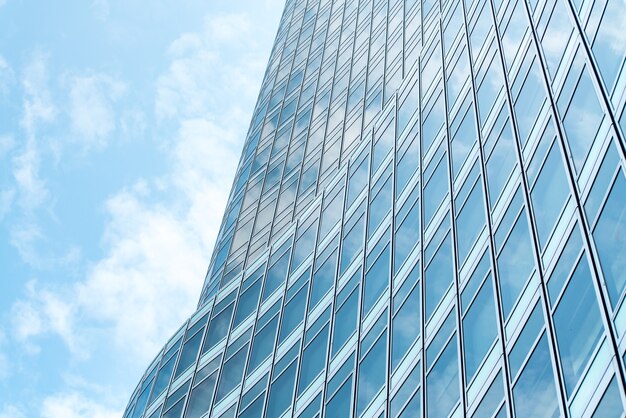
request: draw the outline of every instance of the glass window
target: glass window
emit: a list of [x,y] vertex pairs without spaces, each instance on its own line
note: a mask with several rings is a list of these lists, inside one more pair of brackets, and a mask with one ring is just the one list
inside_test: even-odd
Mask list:
[[242,349],[225,362],[222,368],[222,372],[216,396],[216,403],[232,391],[241,381],[246,362],[246,357],[248,350],[248,343]]
[[217,376],[216,371],[214,373],[195,387],[192,391],[189,399],[189,403],[186,414],[186,418],[199,418],[207,412],[210,408]]
[[499,372],[486,393],[480,402],[480,403],[473,415],[472,418],[490,418],[494,416],[504,397],[504,391],[502,379],[502,372]]
[[473,107],[470,101],[470,108],[465,114],[456,132],[455,132],[451,142],[451,148],[453,172],[454,179],[457,176],[475,142],[477,137]]
[[304,391],[319,374],[323,370],[325,365],[328,339],[328,334],[329,326],[326,325],[303,352],[298,387],[298,395],[304,392]]
[[195,363],[200,345],[201,341],[202,343],[203,331],[198,332],[188,340],[185,344],[182,349],[180,358],[177,369],[175,375],[174,379],[188,369],[191,365]]
[[524,287],[529,276],[534,266],[533,254],[531,249],[533,248],[530,240],[526,216],[523,210],[522,211],[501,252],[498,258],[498,268],[500,283],[500,288],[502,295],[502,307],[505,318],[509,315],[516,301]]
[[459,266],[463,265],[479,234],[483,229],[485,222],[485,208],[482,188],[482,184],[479,179],[474,186],[469,196],[461,208],[456,221],[457,228],[458,256]]
[[502,88],[502,73],[500,65],[495,58],[498,55],[493,55],[490,63],[485,75],[478,88],[477,94],[478,100],[479,113],[481,125],[484,125],[487,118],[493,109],[499,93]]
[[494,146],[486,165],[487,179],[491,206],[494,207],[516,164],[516,149],[506,108],[502,108],[501,112],[491,133],[495,137],[490,141],[497,141]]
[[443,242],[425,271],[425,308],[426,322],[428,320],[450,286],[453,280],[452,257],[449,231]]
[[463,320],[463,342],[465,358],[465,376],[467,382],[471,382],[484,358],[487,354],[497,336],[497,329],[496,314],[493,296],[493,288],[490,280],[488,278],[485,282],[473,302]]
[[592,278],[585,256],[580,261],[554,313],[554,321],[566,389],[570,395],[581,376],[600,337],[603,329],[596,297],[592,282]]
[[427,405],[427,417],[431,418],[447,417],[459,400],[460,395],[458,377],[458,364],[456,339],[452,338],[442,353],[437,362],[430,371],[427,377],[426,385]]
[[357,404],[357,416],[360,416],[369,404],[384,385],[386,378],[386,360],[387,356],[386,345],[386,331],[379,338],[372,348],[365,356],[360,365],[358,375]]
[[303,320],[305,311],[308,286],[304,286],[298,292],[285,306],[281,321],[280,335],[279,342],[282,342]]
[[389,247],[387,244],[381,254],[370,269],[365,276],[363,302],[363,315],[365,316],[374,305],[388,285],[389,281],[389,261],[390,263]]
[[550,276],[548,283],[548,291],[550,301],[553,307],[563,287],[574,267],[582,248],[582,239],[577,226],[575,226],[572,231],[555,267]]
[[343,305],[338,309],[335,315],[334,328],[333,332],[332,353],[333,356],[345,343],[348,339],[356,330],[358,311],[358,294],[357,289],[354,289]]
[[286,371],[275,380],[271,387],[268,400],[267,409],[264,416],[270,418],[279,418],[291,404],[293,395],[293,389],[295,381],[296,369],[296,362],[293,362],[286,370]]
[[[626,51],[626,43],[624,38],[623,31],[619,30],[626,20],[626,5],[621,0],[608,0],[593,44],[592,49],[600,70],[601,75],[608,90],[611,91],[619,72],[620,68],[623,64]],[[599,1],[594,4],[594,7],[602,7],[604,2]]]
[[393,318],[392,337],[392,370],[396,370],[395,369],[408,350],[419,335],[421,330],[421,322],[420,318],[421,306],[420,287],[418,282],[397,312]]
[[626,178],[620,170],[603,209],[593,233],[604,276],[612,306],[615,308],[626,286],[626,276],[623,272],[626,268],[626,206],[623,201],[626,194]]
[[537,303],[522,330],[509,355],[510,372],[514,381],[527,355],[542,329],[544,323],[544,319],[542,314],[542,310],[538,302]]
[[394,244],[394,272],[398,271],[419,241],[420,237],[420,226],[419,205],[419,201],[414,201],[410,198],[405,204],[405,206],[409,206],[413,204],[405,218],[401,220],[401,224],[397,227]]
[[406,151],[402,156],[398,155],[398,161],[396,171],[396,198],[401,194],[417,169],[419,165],[419,135],[412,135],[414,132],[410,132],[411,137],[410,142]]
[[[407,415],[402,416],[410,417],[408,416],[419,418],[420,416],[420,404],[419,399],[415,402],[412,401],[416,398],[419,398],[419,390],[415,393],[415,389],[419,386],[421,378],[420,379],[421,369],[419,362],[413,369],[394,396],[391,402],[390,414],[392,418],[396,418],[399,417],[400,413],[408,399],[413,395],[413,398],[405,408],[405,412],[411,412]],[[411,411],[406,411],[408,408]]]
[[623,417],[624,409],[621,398],[617,381],[617,380],[614,376],[593,413],[593,418],[619,418]]
[[550,356],[546,335],[544,334],[530,358],[515,385],[513,389],[514,408],[517,417],[559,417],[558,398],[552,370],[552,362]]
[[509,18],[508,24],[504,30],[502,36],[502,44],[505,58],[509,69],[510,69],[514,61],[514,59],[520,48],[520,44],[528,26],[522,1],[517,1]]
[[[392,203],[392,186],[391,177],[388,177],[385,181],[377,195],[371,200],[368,224],[368,238],[372,236],[374,232],[378,229],[382,221],[391,209]],[[374,185],[374,191],[378,188]],[[377,182],[382,182],[382,179]]]
[[231,316],[234,306],[234,302],[216,316],[212,318],[208,328],[202,351],[204,353],[208,351],[212,348],[225,337],[229,329]]
[[[424,225],[427,226],[430,222],[434,214],[444,198],[448,190],[448,180],[446,159],[444,153],[444,156],[438,163],[431,177],[423,190],[424,214]],[[432,160],[430,164],[436,164]]]
[[315,273],[312,280],[312,286],[308,311],[310,311],[314,308],[330,289],[333,285],[335,280],[336,264],[337,260],[336,259],[337,250],[335,249],[322,265]]
[[545,100],[545,93],[537,60],[535,60],[534,53],[529,51],[526,60],[532,60],[529,71],[519,93],[515,102],[515,110],[519,136],[521,143],[525,144],[539,116],[539,113]]
[[422,130],[422,148],[425,155],[430,148],[444,124],[445,109],[443,99],[443,94],[439,93],[438,97],[432,108],[425,117]]
[[351,413],[351,409],[352,405],[351,401],[352,387],[352,378],[347,379],[341,387],[331,399],[326,406],[326,417],[333,418],[349,417]]
[[603,112],[598,100],[588,72],[583,68],[581,76],[568,108],[564,113],[563,125],[566,133],[570,149],[574,162],[575,168],[580,172],[585,161],[590,147],[594,140],[603,117]]
[[593,225],[595,221],[606,193],[613,180],[616,169],[619,163],[619,157],[612,142],[607,150],[601,165],[593,181],[593,185],[586,199],[585,206],[585,211],[587,215],[589,223]]
[[267,272],[264,290],[263,291],[263,296],[262,300],[266,300],[276,289],[282,285],[286,278],[289,260],[289,250],[281,256],[279,260],[272,265]]
[[293,257],[290,269],[292,272],[299,267],[306,258],[310,256],[314,249],[317,230],[317,218],[314,218],[309,224],[304,224],[298,232],[299,235],[294,245]]
[[556,142],[554,142],[547,156],[542,169],[532,190],[531,195],[535,217],[539,242],[542,248],[544,248],[550,236],[555,224],[558,220],[569,193],[569,189],[562,162],[560,150]]
[[550,16],[549,12],[549,8],[544,14],[551,17],[548,23],[544,34],[542,38],[542,45],[548,69],[551,76],[554,79],[568,42],[572,30],[572,26],[563,2],[557,0],[553,3],[554,10]]
[[357,211],[352,216],[344,228],[344,237],[343,235],[340,269],[340,274],[343,274],[347,267],[353,262],[357,255],[362,250],[364,243],[365,217],[365,202],[363,202]]
[[255,335],[249,360],[248,370],[248,374],[255,369],[271,354],[274,344],[276,329],[278,322],[278,318],[276,315],[264,328]]

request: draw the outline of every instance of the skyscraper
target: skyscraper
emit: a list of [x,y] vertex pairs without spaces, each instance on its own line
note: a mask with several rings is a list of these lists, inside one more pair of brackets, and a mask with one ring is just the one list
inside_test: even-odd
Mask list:
[[624,416],[626,332],[626,68],[626,2],[616,0],[287,0],[196,313],[181,327],[152,362],[132,396],[124,418],[277,417],[477,417]]

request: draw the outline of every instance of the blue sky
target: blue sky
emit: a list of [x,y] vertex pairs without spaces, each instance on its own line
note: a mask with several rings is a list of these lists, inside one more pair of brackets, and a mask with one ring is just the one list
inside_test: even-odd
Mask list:
[[283,7],[283,0],[232,1],[218,0],[128,0],[50,1],[0,0],[0,273],[0,418],[99,418],[120,417],[136,382],[158,349],[195,308],[224,206]]

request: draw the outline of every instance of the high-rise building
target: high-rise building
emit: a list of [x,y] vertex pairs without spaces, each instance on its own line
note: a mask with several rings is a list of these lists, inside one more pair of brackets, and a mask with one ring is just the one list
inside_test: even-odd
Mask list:
[[626,290],[626,68],[626,2],[614,0],[287,0],[196,313],[183,325],[151,363],[132,396],[124,418],[288,417],[625,417]]

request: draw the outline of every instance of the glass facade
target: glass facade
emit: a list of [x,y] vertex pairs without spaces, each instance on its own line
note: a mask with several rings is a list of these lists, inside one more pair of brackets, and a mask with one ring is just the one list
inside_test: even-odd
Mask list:
[[147,369],[129,402],[124,418],[279,417],[625,417],[626,300],[626,68],[626,2],[616,0],[287,0],[196,313],[179,329]]

